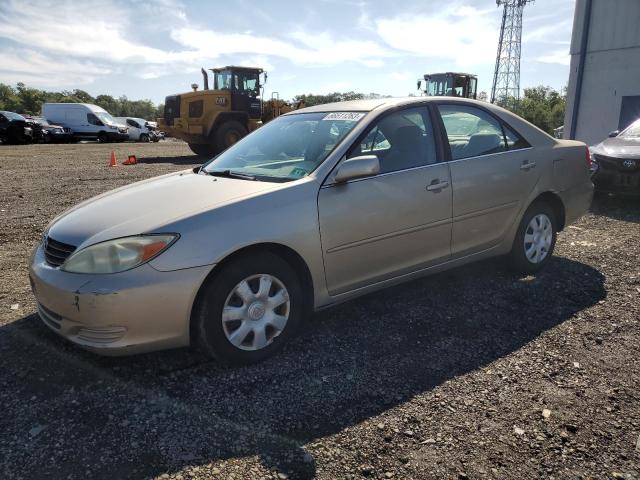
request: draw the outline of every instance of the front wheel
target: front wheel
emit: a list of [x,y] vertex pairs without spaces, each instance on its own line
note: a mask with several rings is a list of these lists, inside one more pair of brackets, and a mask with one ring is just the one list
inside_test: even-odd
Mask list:
[[109,140],[108,135],[104,132],[99,132],[97,136],[97,138],[98,142],[103,143],[107,143]]
[[150,141],[148,135],[143,133],[143,134],[140,135],[139,140],[141,142],[142,142],[146,143]]
[[272,355],[295,334],[305,314],[304,294],[298,274],[283,258],[269,252],[249,254],[223,266],[219,272],[203,286],[192,320],[194,334],[200,348],[206,353],[225,363],[232,364],[248,364],[258,362]]
[[216,146],[219,152],[222,152],[237,142],[248,134],[248,130],[240,121],[230,120],[225,122],[217,128],[214,136]]
[[553,253],[557,235],[557,221],[553,210],[547,203],[538,202],[531,205],[524,214],[515,237],[510,255],[511,265],[516,271],[527,274],[537,272],[547,264]]
[[208,158],[212,158],[216,153],[216,149],[212,145],[206,144],[197,144],[189,143],[188,145],[192,152],[197,155],[203,157]]

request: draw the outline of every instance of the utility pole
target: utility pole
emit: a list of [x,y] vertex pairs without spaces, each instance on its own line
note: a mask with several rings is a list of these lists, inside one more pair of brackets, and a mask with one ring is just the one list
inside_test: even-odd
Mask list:
[[491,103],[498,101],[516,106],[520,97],[520,70],[522,23],[523,10],[526,4],[534,0],[496,0],[496,4],[503,7],[503,13],[492,89],[491,94]]

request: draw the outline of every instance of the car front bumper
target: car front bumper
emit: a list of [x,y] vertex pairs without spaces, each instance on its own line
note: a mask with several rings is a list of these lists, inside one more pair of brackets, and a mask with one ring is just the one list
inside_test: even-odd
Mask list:
[[41,319],[50,329],[74,343],[94,352],[106,355],[124,355],[185,346],[189,344],[189,329],[191,309],[200,286],[210,271],[211,265],[166,272],[161,272],[146,264],[128,271],[114,274],[94,275],[68,273],[49,265],[45,260],[42,247],[38,246],[32,257],[29,273],[31,285],[38,304],[38,312]]
[[[621,194],[626,195],[640,195],[640,159],[635,158],[631,159],[614,158],[596,154],[595,157],[597,167],[595,171],[592,175],[593,182],[597,191]],[[625,166],[625,159],[633,163],[628,167]]]
[[113,131],[107,133],[108,139],[112,141],[122,141],[129,140],[129,135],[128,133],[118,132],[113,132]]
[[625,195],[638,196],[640,195],[640,170],[636,172],[623,173],[603,171],[599,171],[594,174],[592,178],[597,191],[605,193],[612,193]]

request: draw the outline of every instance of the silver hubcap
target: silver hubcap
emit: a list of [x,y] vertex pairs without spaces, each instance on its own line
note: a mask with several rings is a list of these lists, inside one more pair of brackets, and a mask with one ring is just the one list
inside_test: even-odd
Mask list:
[[288,320],[290,309],[290,301],[287,289],[280,280],[270,274],[259,274],[248,277],[236,285],[226,299],[222,314],[222,325],[226,336],[230,343],[240,349],[250,351],[259,350],[269,345],[284,329]]
[[552,243],[553,233],[553,227],[549,217],[544,214],[538,214],[532,218],[525,231],[524,242],[525,255],[530,262],[536,264],[542,262],[548,254]]

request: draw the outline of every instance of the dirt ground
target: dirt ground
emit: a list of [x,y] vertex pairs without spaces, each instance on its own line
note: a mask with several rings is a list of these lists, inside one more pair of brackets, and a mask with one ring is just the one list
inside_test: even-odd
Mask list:
[[[226,479],[293,478],[426,478],[565,479],[640,478],[640,200],[598,197],[588,215],[560,234],[555,257],[541,275],[523,278],[511,274],[499,260],[485,262],[388,289],[313,316],[305,332],[276,357],[259,365],[226,369],[186,349],[125,358],[101,358],[73,346],[49,331],[37,318],[27,278],[28,257],[49,219],[77,202],[123,184],[195,165],[197,160],[182,142],[154,144],[0,146],[0,479],[222,478]],[[137,154],[140,164],[107,168],[111,147],[121,162],[127,154]]]

